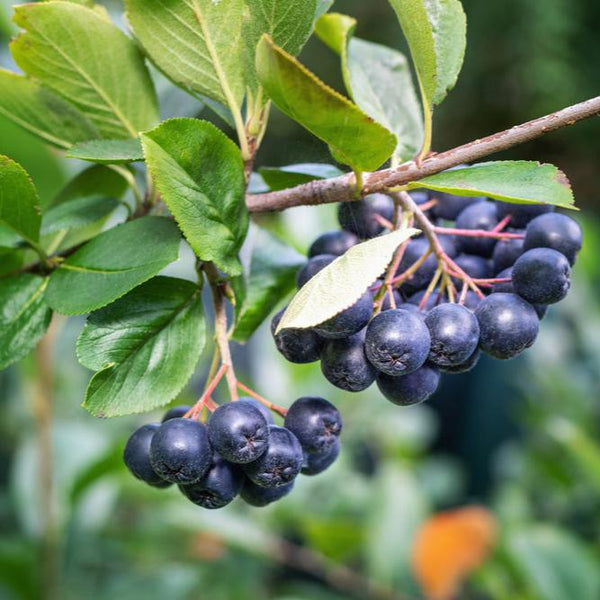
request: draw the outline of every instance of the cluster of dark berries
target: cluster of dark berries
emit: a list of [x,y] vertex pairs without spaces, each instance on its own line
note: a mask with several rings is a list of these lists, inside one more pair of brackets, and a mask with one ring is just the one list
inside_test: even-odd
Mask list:
[[287,495],[293,487],[298,474],[315,475],[327,469],[336,459],[340,450],[339,436],[342,428],[341,416],[332,404],[320,397],[303,397],[295,401],[287,412],[283,426],[275,425],[271,412],[256,400],[247,397],[218,406],[211,415],[206,425],[195,419],[185,417],[190,410],[188,406],[176,407],[165,414],[162,423],[145,424],[131,435],[124,450],[124,462],[136,478],[161,489],[176,483],[183,494],[195,504],[210,509],[223,508],[239,495],[247,503],[253,506],[265,506]]
[[[285,329],[275,333],[283,311],[275,315],[271,325],[276,346],[283,356],[293,363],[307,363],[320,360],[323,374],[334,386],[353,392],[363,391],[375,381],[386,398],[399,405],[409,405],[425,401],[438,388],[440,372],[461,373],[474,367],[482,351],[498,359],[510,359],[532,345],[548,305],[563,300],[570,287],[571,268],[582,245],[582,230],[573,219],[555,212],[550,205],[512,204],[475,197],[461,197],[442,193],[412,192],[411,196],[435,229],[441,250],[433,252],[429,240],[422,235],[406,242],[391,291],[378,281],[350,308],[312,329]],[[308,261],[298,273],[297,282],[299,289],[312,277],[360,241],[385,233],[386,223],[393,221],[395,208],[392,199],[386,195],[374,194],[362,200],[340,204],[338,216],[342,229],[320,235],[310,247]],[[442,265],[448,277],[433,282]],[[410,267],[421,261],[417,269]]]

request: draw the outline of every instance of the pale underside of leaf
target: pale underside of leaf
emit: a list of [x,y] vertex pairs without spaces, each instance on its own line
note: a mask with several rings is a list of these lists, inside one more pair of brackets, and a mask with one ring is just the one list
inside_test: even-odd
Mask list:
[[290,303],[279,324],[277,331],[288,328],[296,328],[300,329],[313,327],[328,320],[354,304],[386,269],[399,245],[417,233],[419,230],[409,228],[393,232],[367,241],[352,247],[342,256],[335,260],[307,282],[297,293]]

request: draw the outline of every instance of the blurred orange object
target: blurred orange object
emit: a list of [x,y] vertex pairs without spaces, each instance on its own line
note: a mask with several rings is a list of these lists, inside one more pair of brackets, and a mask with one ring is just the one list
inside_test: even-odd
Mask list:
[[469,506],[462,508],[441,512],[428,519],[418,530],[414,541],[412,555],[412,566],[414,574],[427,598],[431,600],[447,600],[456,596],[464,579],[487,558],[496,539],[496,522],[492,513],[480,506]]

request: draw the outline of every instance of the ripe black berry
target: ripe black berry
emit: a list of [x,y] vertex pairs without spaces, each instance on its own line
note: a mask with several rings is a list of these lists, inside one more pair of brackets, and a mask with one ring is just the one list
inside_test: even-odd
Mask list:
[[368,326],[365,339],[365,348],[368,359],[375,368],[389,375],[397,376],[409,373],[419,368],[425,361],[429,352],[431,342],[429,332],[423,321],[408,311],[397,309],[383,312],[376,316]]
[[458,196],[441,192],[433,192],[431,197],[437,199],[437,203],[432,210],[432,214],[437,218],[451,221],[455,221],[460,213],[468,206],[477,202],[483,201],[486,199],[482,197],[470,197]]
[[[475,230],[491,230],[498,224],[498,218],[496,206],[495,202],[485,201],[480,201],[467,206],[458,216],[456,220],[456,227],[460,229]],[[464,236],[459,238],[462,252],[490,258],[496,244],[496,239],[484,237],[474,237]]]
[[292,491],[294,485],[294,481],[286,485],[274,488],[266,488],[255,484],[248,479],[245,479],[239,496],[248,504],[255,507],[263,507],[284,497]]
[[372,194],[363,199],[351,202],[341,202],[338,209],[338,219],[340,224],[343,229],[352,233],[363,239],[370,239],[380,234],[384,229],[376,217],[380,216],[389,221],[392,221],[394,216],[394,205],[392,200],[389,196],[382,194]]
[[192,407],[185,405],[181,405],[172,408],[168,411],[167,411],[163,417],[162,422],[164,422],[171,419],[183,417]]
[[279,487],[291,483],[301,470],[303,459],[302,447],[293,433],[287,428],[269,425],[269,442],[267,450],[258,459],[243,466],[245,474],[254,484],[266,487]]
[[208,471],[197,483],[190,485],[180,485],[179,489],[185,496],[195,504],[208,509],[217,509],[226,506],[237,496],[241,488],[243,480],[243,473],[239,467],[228,462],[214,452],[213,458]]
[[348,231],[342,230],[338,230],[325,233],[318,237],[309,248],[308,255],[311,258],[318,255],[330,255],[341,256],[350,248],[355,245],[360,241],[356,235]]
[[274,423],[273,413],[263,404],[257,400],[249,396],[239,397],[238,402],[248,403],[258,409],[262,413],[266,420],[269,425]]
[[516,294],[504,293],[492,293],[481,302],[475,312],[480,328],[480,346],[483,351],[492,356],[499,359],[511,359],[533,344],[539,331],[539,320],[535,310],[531,305]]
[[184,484],[193,484],[200,480],[208,470],[212,459],[212,452],[205,427],[200,422],[189,419],[176,418],[164,422],[155,433],[152,439],[150,447],[150,459],[153,469],[165,480],[173,483]]
[[513,267],[512,276],[513,285],[516,292],[528,302],[536,304],[550,304],[558,302],[566,296],[570,288],[571,270],[567,258],[558,251],[548,248],[535,248],[525,252],[517,261]]
[[337,256],[329,254],[320,254],[322,255],[317,255],[311,258],[307,262],[298,272],[296,277],[297,287],[300,288],[304,286],[308,281],[337,258]]
[[331,448],[340,435],[342,428],[342,422],[340,413],[331,403],[321,397],[302,397],[295,401],[290,407],[285,418],[284,426],[295,435],[304,451],[309,452],[321,453]]
[[341,339],[347,337],[356,333],[365,327],[369,321],[371,317],[373,309],[373,298],[371,292],[367,290],[352,306],[314,328],[317,333],[323,337],[330,339]]
[[313,362],[319,359],[320,354],[324,341],[316,332],[311,329],[284,329],[276,334],[275,332],[285,310],[285,307],[275,315],[271,322],[271,332],[273,336],[275,344],[278,350],[288,361],[300,364]]
[[[511,279],[511,281],[493,284],[492,293],[509,293],[513,294],[516,293],[512,281],[512,274],[513,268],[511,267],[501,272],[497,275],[497,278],[502,279]],[[532,304],[540,320],[546,315],[548,309],[547,305],[539,304]]]
[[332,447],[323,452],[319,453],[304,453],[304,460],[301,473],[305,475],[316,475],[324,471],[332,465],[338,457],[340,450],[340,441],[338,437]]
[[148,424],[139,428],[130,436],[125,447],[123,457],[125,464],[134,476],[154,487],[162,488],[167,487],[171,484],[158,475],[152,466],[150,460],[150,447],[153,436],[160,426],[159,424]]
[[377,380],[377,384],[382,394],[390,401],[395,404],[402,406],[407,406],[417,404],[427,400],[436,391],[439,384],[440,374],[437,369],[429,365],[425,365],[417,370],[407,375],[396,377],[390,376],[384,373],[378,374]]
[[321,354],[321,369],[323,374],[329,382],[341,389],[352,392],[358,392],[367,389],[375,380],[376,371],[366,357],[364,346],[365,335],[363,331],[347,338],[338,340],[331,340],[326,343]]
[[219,406],[210,417],[207,427],[209,439],[212,446],[224,459],[234,463],[244,464],[255,460],[265,452],[269,443],[269,427],[267,421],[260,410],[247,402],[231,402]]
[[440,367],[440,370],[446,373],[451,374],[459,374],[467,372],[471,370],[476,366],[479,361],[481,355],[481,351],[477,348],[470,357],[466,359],[463,363],[457,365],[451,366]]
[[554,211],[554,206],[542,204],[515,204],[496,201],[499,221],[503,219],[507,216],[511,215],[510,226],[518,228],[524,228],[533,219],[540,215]]
[[525,251],[537,247],[544,247],[551,248],[560,252],[565,255],[571,265],[575,262],[578,253],[582,246],[583,238],[582,230],[578,223],[571,218],[559,213],[548,213],[535,218],[531,221],[527,227],[524,243]]
[[513,239],[499,240],[495,246],[492,258],[493,266],[493,270],[495,274],[499,273],[508,268],[513,266],[515,262],[521,255],[523,253],[524,243],[523,239]]
[[[456,264],[473,279],[487,279],[492,277],[492,269],[490,261],[480,256],[468,254],[461,254],[454,259]],[[460,282],[455,278],[455,285],[462,286],[462,281]]]
[[476,349],[479,341],[479,326],[476,318],[470,310],[458,304],[447,303],[436,307],[430,311],[425,320],[431,336],[431,347],[428,360],[436,366],[456,366],[466,361]]

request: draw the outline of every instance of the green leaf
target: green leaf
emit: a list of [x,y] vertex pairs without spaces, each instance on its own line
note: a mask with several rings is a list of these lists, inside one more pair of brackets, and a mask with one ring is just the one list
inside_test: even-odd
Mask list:
[[138,287],[111,305],[90,315],[77,343],[77,355],[81,364],[97,372],[90,381],[83,406],[92,414],[99,417],[111,417],[144,412],[169,403],[179,392],[192,375],[205,343],[205,326],[200,288],[191,282],[167,277],[156,277]]
[[83,114],[61,97],[33,80],[0,68],[0,114],[4,116],[31,133],[38,136],[46,142],[60,148],[69,148],[72,144],[99,136],[98,132]]
[[421,147],[423,139],[423,127],[422,114],[413,83],[409,65],[404,55],[398,51],[376,44],[352,37],[356,22],[353,18],[335,13],[323,15],[316,23],[315,33],[342,58],[342,72],[346,88],[351,98],[362,110],[397,136],[398,144],[394,154],[394,161],[400,163],[413,157]]
[[163,199],[178,223],[196,255],[202,260],[215,262],[220,269],[233,276],[240,275],[242,270],[238,255],[248,229],[248,217],[245,201],[245,186],[243,162],[238,147],[218,129],[208,122],[183,118],[166,121],[156,128],[143,134],[142,139],[147,164],[153,179]]
[[17,25],[26,30],[11,43],[11,50],[15,61],[24,72],[40,81],[64,97],[88,117],[103,137],[118,139],[137,136],[138,132],[154,125],[158,119],[157,99],[150,77],[136,44],[114,25],[92,9],[66,2],[47,2],[40,4],[28,4],[16,7],[14,20]]
[[257,73],[262,84],[270,97],[280,110],[299,123],[329,145],[335,159],[359,171],[376,169],[391,156],[396,146],[396,139],[394,135],[362,112],[358,107],[326,85],[290,55],[274,44],[268,36],[263,36],[257,48]]
[[91,140],[77,144],[70,148],[66,155],[67,158],[71,158],[103,164],[120,164],[143,161],[144,159],[141,143],[138,137],[134,139],[120,140]]
[[484,196],[511,203],[545,203],[567,208],[574,208],[574,199],[570,184],[565,174],[553,165],[529,161],[494,161],[476,164],[470,167],[448,170],[409,184],[409,189],[423,188],[466,196]]
[[527,587],[531,592],[531,597],[539,600],[592,599],[600,597],[600,576],[595,559],[580,541],[566,532],[546,525],[533,525],[528,527],[522,526],[508,536],[507,549],[516,571],[521,573]]
[[454,87],[462,66],[466,45],[466,19],[463,8],[459,0],[389,0],[398,17],[401,26],[408,43],[421,87],[425,103],[430,109],[443,101],[448,91]]
[[47,279],[32,274],[23,274],[1,280],[0,291],[0,369],[3,369],[27,355],[35,346],[47,329],[50,323],[52,313],[44,303],[44,292],[48,283]]
[[290,303],[279,324],[278,331],[287,328],[309,328],[328,320],[354,304],[386,269],[399,245],[417,233],[416,228],[396,231],[377,237],[352,247],[342,256],[335,260],[307,282],[297,293]]
[[288,0],[245,0],[246,10],[243,34],[245,42],[245,68],[247,84],[253,92],[258,86],[255,64],[256,60],[256,48],[263,34],[268,34],[275,43],[291,55],[296,56],[300,51],[310,36],[317,7],[316,0],[296,0],[292,3]]
[[76,252],[61,264],[51,275],[46,296],[47,303],[57,311],[68,315],[83,314],[107,305],[158,273],[169,264],[177,260],[180,240],[179,230],[169,218],[150,216],[131,221],[104,232]]
[[24,262],[24,254],[23,250],[8,247],[0,246],[0,276],[17,271],[21,268]]
[[41,219],[41,212],[39,206],[39,199],[36,189],[27,172],[17,163],[5,156],[0,155],[0,222],[3,222],[26,240],[34,243],[38,241]]
[[299,267],[305,263],[306,258],[297,252],[264,229],[256,227],[250,230],[248,240],[250,255],[249,271],[243,275],[246,291],[244,301],[236,308],[237,318],[233,338],[240,342],[246,341],[257,329],[281,300],[289,294],[295,287],[295,278]]
[[75,229],[87,226],[108,216],[120,205],[116,199],[99,196],[85,197],[77,198],[50,208],[44,215],[42,220],[41,233],[45,235],[65,230]]
[[320,163],[304,163],[280,167],[263,167],[259,169],[259,173],[271,191],[276,191],[286,189],[314,180],[328,179],[343,175],[344,173],[336,167],[331,165]]
[[124,195],[128,188],[127,182],[120,174],[108,167],[100,165],[94,165],[77,174],[59,193],[52,201],[53,206],[76,199],[87,197],[96,197],[99,195],[112,198],[120,198]]
[[158,3],[145,0],[125,0],[127,16],[135,35],[148,55],[160,70],[175,83],[185,89],[200,93],[223,104],[239,108],[245,92],[243,67],[243,40],[242,36],[243,0],[214,1],[210,0],[162,0]]

